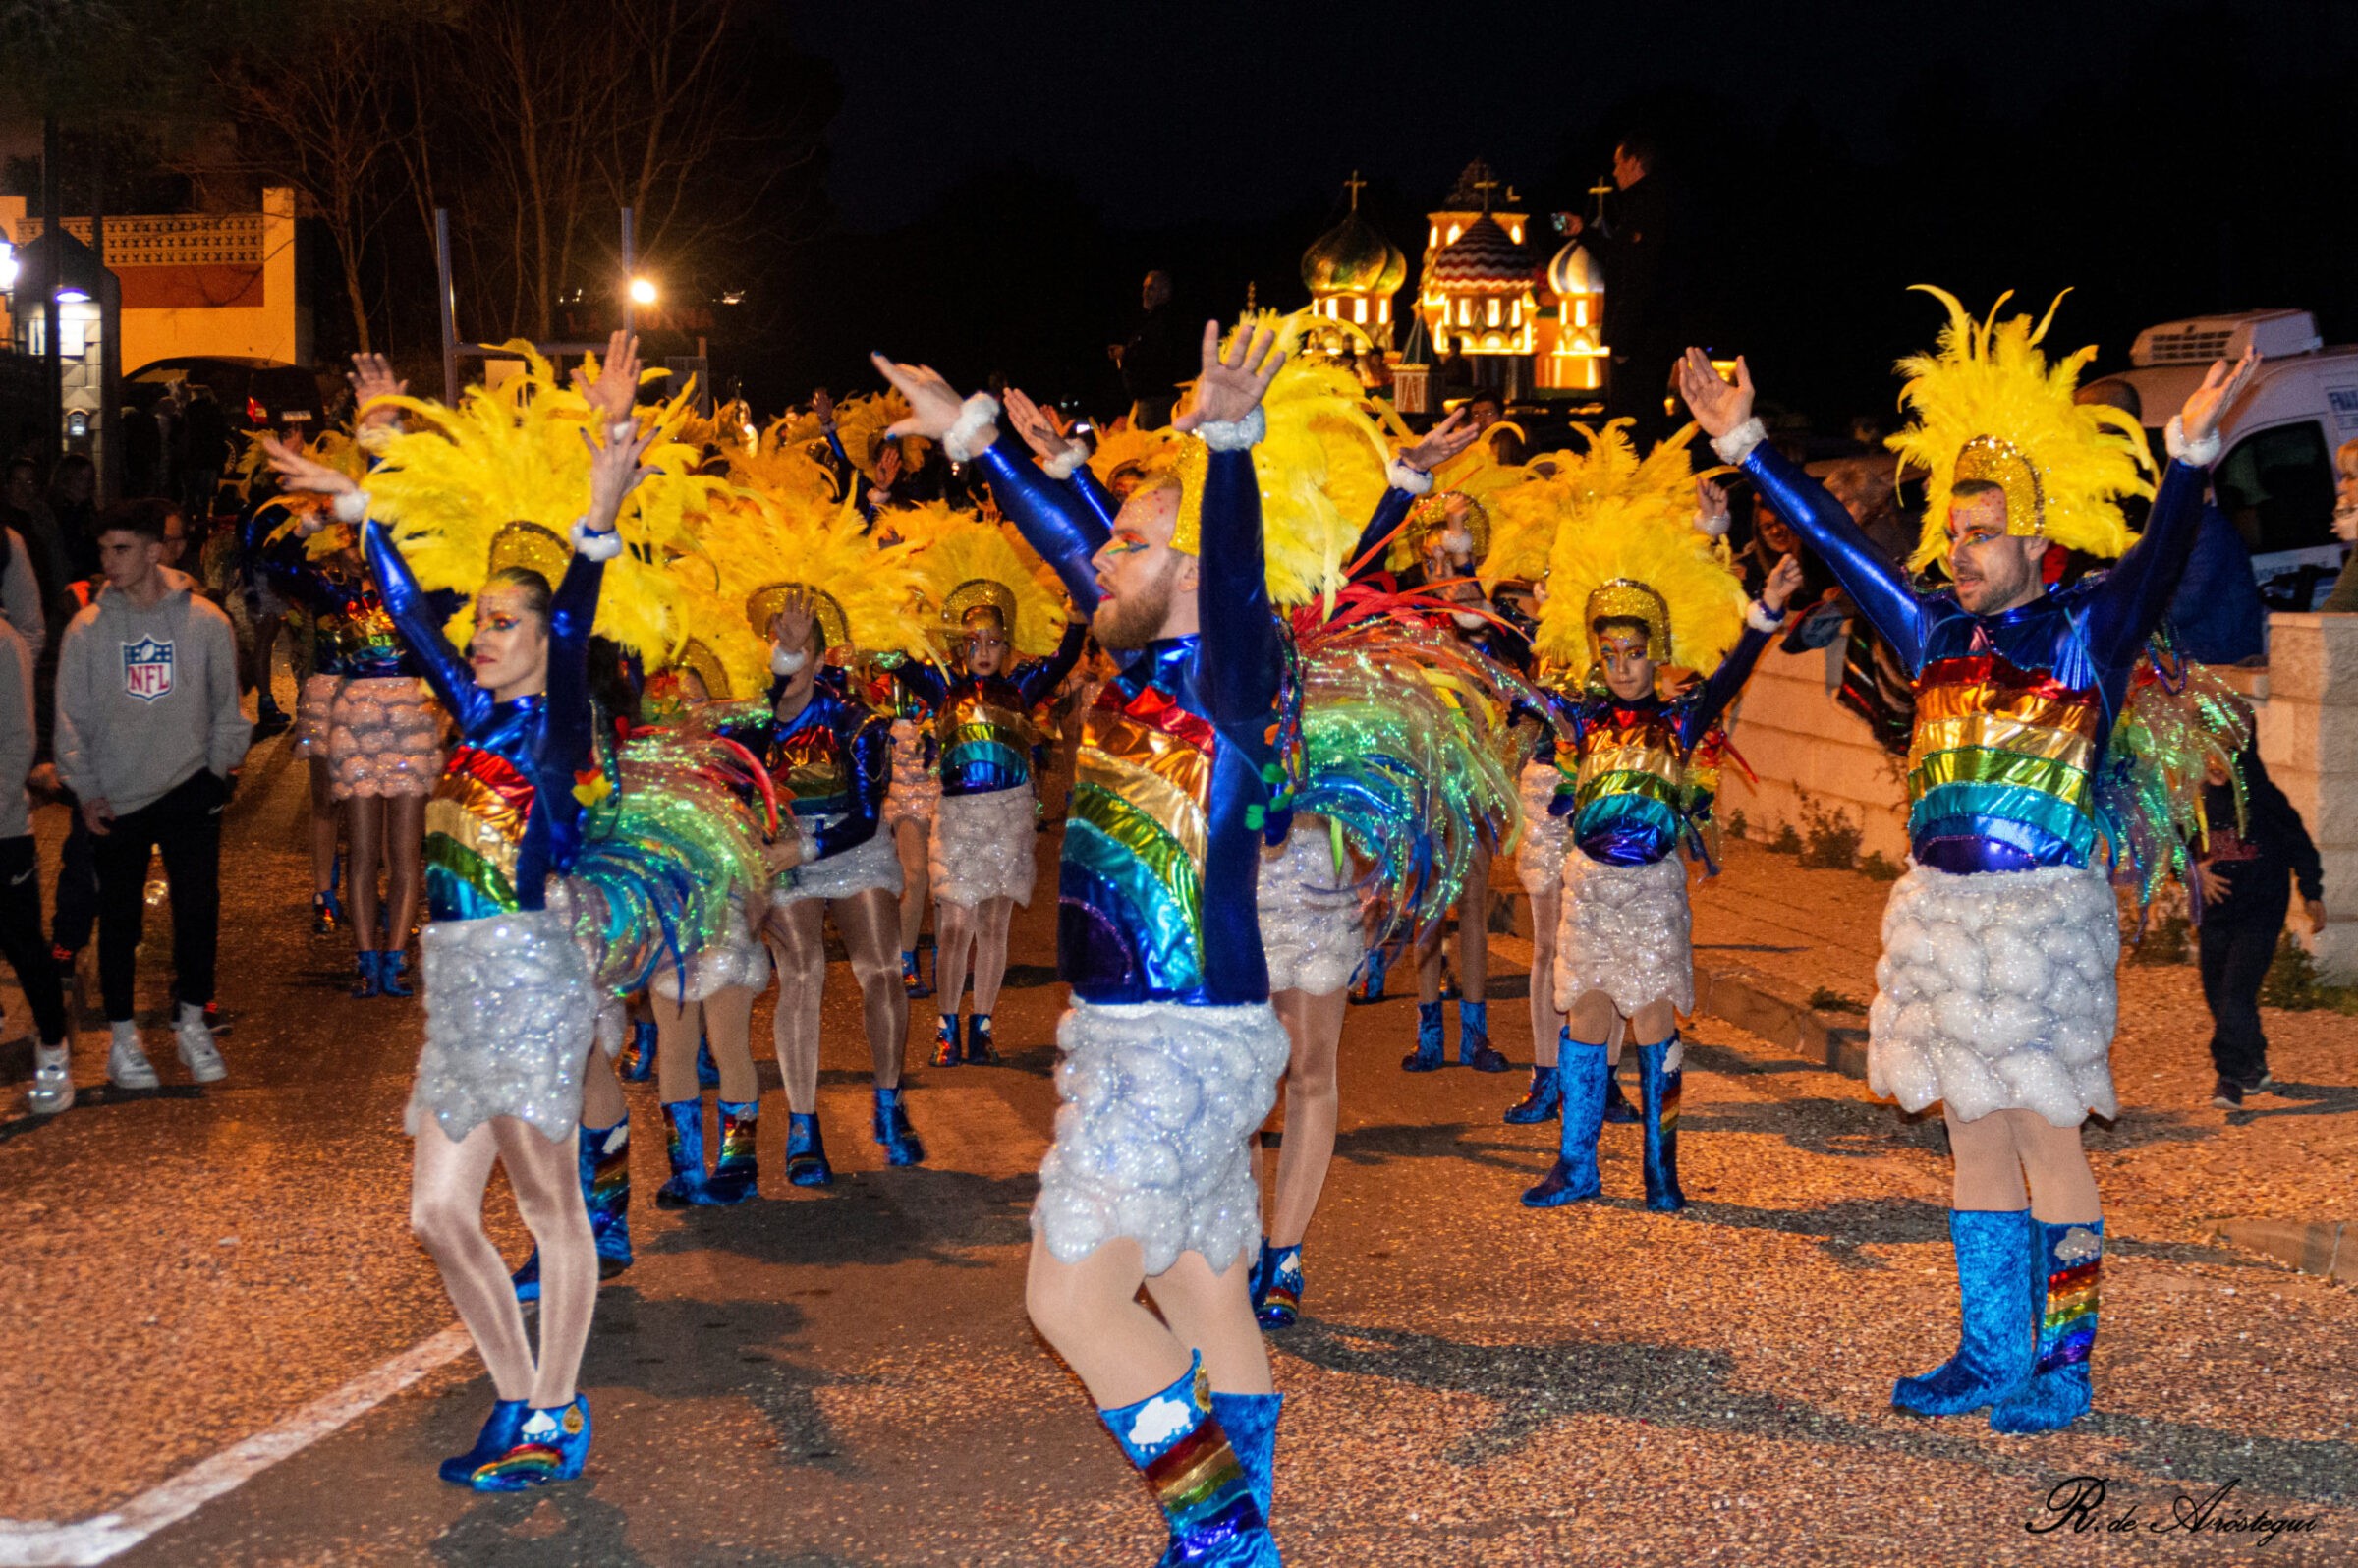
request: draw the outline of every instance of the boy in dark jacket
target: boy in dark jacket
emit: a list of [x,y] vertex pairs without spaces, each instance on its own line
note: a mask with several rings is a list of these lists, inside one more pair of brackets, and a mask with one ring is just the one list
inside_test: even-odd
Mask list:
[[2311,932],[2321,931],[2327,923],[2320,857],[2299,815],[2267,773],[2254,741],[2238,756],[2247,801],[2244,827],[2238,830],[2233,789],[2222,766],[2212,764],[2204,787],[2208,833],[2195,867],[2200,886],[2200,965],[2205,997],[2216,1024],[2210,1049],[2218,1076],[2213,1104],[2228,1110],[2241,1108],[2245,1093],[2272,1087],[2258,998],[2286,922],[2292,881],[2297,880]]

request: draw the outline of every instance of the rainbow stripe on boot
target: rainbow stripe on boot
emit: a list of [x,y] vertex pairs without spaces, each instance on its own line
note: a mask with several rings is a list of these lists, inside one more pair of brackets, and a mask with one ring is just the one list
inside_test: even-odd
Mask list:
[[1190,1370],[1167,1388],[1131,1405],[1098,1411],[1100,1417],[1134,1466],[1145,1476],[1165,1515],[1170,1534],[1169,1547],[1159,1562],[1172,1568],[1279,1568],[1280,1561],[1250,1478],[1213,1411],[1200,1353],[1192,1355]]

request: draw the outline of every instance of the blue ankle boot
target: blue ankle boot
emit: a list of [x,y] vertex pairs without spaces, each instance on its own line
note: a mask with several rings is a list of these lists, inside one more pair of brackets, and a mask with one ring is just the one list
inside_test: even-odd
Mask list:
[[1365,954],[1348,991],[1348,1005],[1367,1005],[1381,1002],[1384,998],[1387,965],[1382,948],[1373,948]]
[[787,1176],[790,1184],[805,1187],[826,1186],[832,1183],[832,1171],[823,1145],[823,1139],[816,1115],[790,1112],[787,1153]]
[[940,1016],[933,1065],[938,1068],[957,1067],[962,1059],[961,1025],[959,1017],[952,1013]]
[[1642,1108],[1644,1119],[1643,1150],[1646,1204],[1650,1209],[1668,1212],[1683,1208],[1686,1202],[1677,1177],[1677,1127],[1684,1068],[1665,1066],[1681,1042],[1676,1031],[1667,1040],[1638,1047]]
[[618,1076],[625,1082],[644,1082],[652,1077],[656,1067],[658,1037],[656,1028],[650,1020],[633,1021],[630,1038],[616,1062]]
[[409,959],[406,950],[395,949],[380,951],[378,977],[381,994],[402,1000],[414,997],[414,990],[406,980]]
[[1233,1394],[1214,1391],[1208,1396],[1212,1414],[1224,1429],[1266,1526],[1270,1514],[1273,1489],[1273,1466],[1276,1435],[1283,1398],[1281,1394]]
[[1212,1406],[1198,1353],[1188,1372],[1165,1389],[1128,1406],[1099,1410],[1099,1416],[1131,1463],[1141,1472],[1164,1512],[1170,1541],[1156,1568],[1281,1568],[1252,1479]]
[[719,1101],[720,1146],[706,1188],[708,1203],[716,1206],[733,1206],[758,1197],[758,1101],[739,1102]]
[[914,950],[903,950],[901,955],[903,983],[906,995],[911,999],[925,999],[933,995],[933,988],[923,980],[920,969],[920,954]]
[[1899,1379],[1891,1394],[1892,1407],[1911,1414],[1932,1417],[1959,1415],[1993,1405],[2028,1378],[2035,1333],[2025,1303],[2033,1299],[2038,1230],[2028,1210],[1988,1211],[1951,1209],[1948,1218],[1961,1303],[1960,1341],[1953,1356],[1929,1373]]
[[663,1104],[659,1107],[667,1120],[667,1154],[672,1174],[659,1189],[654,1199],[658,1208],[673,1209],[711,1204],[705,1162],[702,1097]]
[[888,1164],[897,1167],[923,1164],[926,1151],[908,1117],[901,1089],[878,1087],[874,1090],[873,1140],[886,1148]]
[[515,1446],[520,1429],[528,1416],[529,1402],[525,1400],[500,1400],[495,1403],[473,1447],[465,1453],[444,1459],[438,1467],[439,1480],[453,1484],[469,1485],[473,1475],[478,1468],[502,1456]]
[[505,1492],[580,1478],[592,1436],[587,1396],[578,1394],[573,1401],[562,1407],[530,1409],[522,1422],[515,1442],[507,1451],[476,1468],[468,1484],[477,1491]]
[[1537,1124],[1561,1116],[1562,1091],[1558,1068],[1551,1065],[1534,1065],[1531,1084],[1525,1096],[1502,1112],[1502,1122],[1517,1125]]
[[615,1276],[634,1262],[629,1226],[630,1183],[628,1137],[630,1121],[626,1118],[608,1129],[580,1129],[580,1172],[597,1254],[601,1279]]
[[1512,1065],[1505,1056],[1490,1045],[1488,1032],[1487,1001],[1459,1001],[1460,1024],[1459,1062],[1481,1072],[1495,1073],[1508,1071]]
[[1443,1003],[1435,1002],[1418,1004],[1419,1029],[1417,1049],[1402,1060],[1402,1070],[1409,1072],[1428,1072],[1439,1070],[1445,1063],[1442,1009]]
[[2089,1360],[2098,1327],[2103,1220],[2081,1224],[2034,1222],[2036,1250],[2031,1297],[2037,1338],[2027,1379],[1994,1404],[1989,1426],[1999,1432],[2026,1434],[2057,1430],[2072,1424],[2092,1407]]
[[357,999],[372,998],[380,994],[381,986],[379,967],[380,955],[376,951],[365,948],[358,950],[356,957],[358,979],[348,994]]
[[964,1059],[970,1065],[1001,1065],[1001,1059],[994,1046],[991,1014],[976,1013],[967,1020]]
[[1601,1190],[1597,1151],[1601,1127],[1605,1081],[1609,1074],[1605,1047],[1571,1040],[1567,1030],[1559,1044],[1558,1068],[1562,1096],[1559,1154],[1543,1180],[1521,1196],[1524,1205],[1534,1207],[1552,1207],[1598,1196]]
[[1255,1303],[1257,1319],[1265,1330],[1291,1327],[1298,1319],[1305,1279],[1301,1259],[1302,1248],[1299,1244],[1282,1248],[1269,1247],[1264,1240],[1261,1264],[1258,1270],[1259,1289]]

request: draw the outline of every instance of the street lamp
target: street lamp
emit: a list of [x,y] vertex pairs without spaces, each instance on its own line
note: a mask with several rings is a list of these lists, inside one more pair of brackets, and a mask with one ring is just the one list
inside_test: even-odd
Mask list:
[[19,273],[19,264],[14,246],[6,240],[0,240],[0,294],[13,293]]
[[652,306],[658,300],[658,289],[653,280],[644,275],[631,278],[628,287],[628,296],[635,306]]

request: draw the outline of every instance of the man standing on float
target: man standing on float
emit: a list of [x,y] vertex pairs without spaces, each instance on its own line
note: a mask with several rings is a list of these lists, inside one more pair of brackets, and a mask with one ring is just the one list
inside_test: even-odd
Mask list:
[[[1913,673],[1917,698],[1908,774],[1912,867],[1891,893],[1871,1025],[1870,1086],[1912,1111],[1941,1099],[1955,1164],[1951,1227],[1963,1308],[1960,1349],[1940,1368],[1895,1385],[1893,1406],[1923,1416],[1991,1409],[1991,1427],[2009,1433],[2060,1429],[2088,1411],[2103,1231],[2099,1194],[2080,1140],[2085,1115],[2118,1113],[2106,1056],[2115,1014],[2116,903],[2100,868],[2097,784],[2133,669],[2186,566],[2223,415],[2257,363],[2216,364],[2167,428],[2169,462],[2142,538],[2131,543],[2115,500],[2145,490],[2143,431],[2116,410],[2074,405],[2071,387],[2093,347],[2049,367],[2039,346],[2052,318],[1974,321],[1950,296],[1931,290],[1951,312],[1937,352],[1902,363],[1914,424],[1889,445],[1928,473],[1926,535],[1913,564],[1945,563],[1954,588],[1918,595],[1824,489],[1767,444],[1744,362],[1732,386],[1693,348],[1677,369],[1681,394],[1723,461],[1738,464],[1821,557]],[[2122,558],[2116,568],[2050,590],[2042,569],[2051,544]]]

